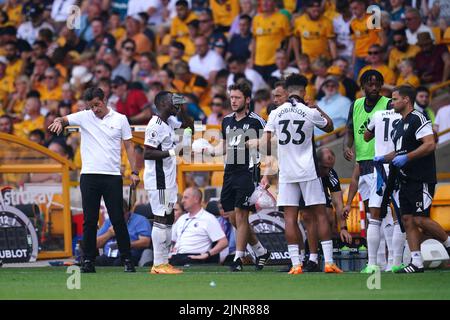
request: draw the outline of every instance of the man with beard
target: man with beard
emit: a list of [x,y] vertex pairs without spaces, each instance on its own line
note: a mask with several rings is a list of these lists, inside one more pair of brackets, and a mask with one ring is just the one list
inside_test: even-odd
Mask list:
[[344,144],[343,146],[344,156],[347,161],[352,161],[355,157],[360,169],[360,174],[358,190],[366,207],[366,213],[368,206],[368,202],[370,195],[370,191],[374,182],[373,173],[373,159],[375,155],[375,144],[374,140],[367,142],[364,139],[364,134],[370,119],[376,111],[389,109],[390,99],[379,94],[384,83],[384,79],[381,73],[375,70],[368,70],[361,75],[361,85],[365,93],[365,97],[357,99],[350,107],[349,115],[347,121],[347,132],[344,138]]
[[[222,136],[224,140],[222,153],[226,154],[224,180],[221,195],[221,203],[224,210],[230,217],[237,230],[236,235],[236,253],[230,269],[234,272],[243,270],[242,261],[247,243],[249,243],[256,256],[256,269],[261,270],[270,257],[270,252],[265,249],[255,235],[250,226],[248,220],[250,207],[248,200],[254,191],[259,178],[259,154],[246,147],[246,142],[259,138],[260,132],[264,129],[265,121],[255,113],[248,110],[251,99],[251,89],[247,84],[241,83],[229,86],[229,94],[230,104],[233,112],[225,117],[222,122]],[[220,146],[214,148],[220,150]]]

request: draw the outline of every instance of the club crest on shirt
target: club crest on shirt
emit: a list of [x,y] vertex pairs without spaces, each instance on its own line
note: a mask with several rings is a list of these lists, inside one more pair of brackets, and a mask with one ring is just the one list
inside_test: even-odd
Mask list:
[[245,131],[248,130],[250,125],[248,124],[244,124],[243,127],[244,132]]
[[408,128],[409,126],[409,123],[405,123],[404,126],[403,130],[404,129],[405,132]]

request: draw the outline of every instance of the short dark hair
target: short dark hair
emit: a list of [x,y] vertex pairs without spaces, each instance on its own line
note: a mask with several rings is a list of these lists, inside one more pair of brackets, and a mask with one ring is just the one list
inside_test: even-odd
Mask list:
[[285,80],[279,80],[275,82],[273,86],[273,90],[274,89],[278,87],[282,87],[283,89],[287,89],[286,82]]
[[239,20],[247,20],[250,24],[252,21],[252,20],[251,16],[250,16],[246,14],[242,14],[239,16]]
[[175,41],[175,40],[170,43],[170,46],[179,49],[177,50],[185,51],[185,45],[182,43],[178,41]]
[[45,139],[45,134],[43,130],[39,129],[35,129],[31,131],[28,136],[31,137],[29,136],[36,135],[40,137],[38,138],[42,141],[46,140]]
[[416,90],[414,87],[407,85],[400,85],[402,86],[395,87],[393,90],[393,92],[398,92],[400,96],[409,98],[411,104],[414,105],[416,94]]
[[242,64],[246,64],[246,59],[240,56],[233,55],[231,56],[227,59],[227,63],[230,64],[234,62],[235,62],[242,65]]
[[285,83],[287,89],[294,87],[301,87],[306,88],[308,81],[306,77],[302,75],[298,74],[291,74],[286,78]]
[[418,94],[420,92],[428,92],[426,93],[430,94],[430,90],[426,87],[424,86],[418,86],[416,89],[416,94]]
[[108,71],[109,69],[109,72],[112,72],[112,68],[110,64],[109,65],[106,61],[102,60],[99,60],[101,61],[98,61],[96,65],[104,66]]
[[406,33],[405,29],[398,29],[400,30],[395,30],[392,34],[392,36],[399,35],[405,37],[406,37]]
[[155,97],[154,101],[156,108],[158,108],[159,109],[167,99],[171,96],[171,92],[167,91],[160,91]]
[[251,97],[252,92],[250,87],[248,84],[244,83],[237,83],[229,86],[228,89],[229,91],[236,90],[241,91],[243,94],[245,98],[247,98]]
[[188,8],[189,8],[189,5],[187,1],[185,0],[178,0],[175,5],[178,6],[182,6]]
[[105,96],[103,91],[101,88],[97,87],[91,87],[87,89],[86,89],[83,96],[83,100],[87,101],[91,101],[96,98],[98,98],[101,100],[103,100]]
[[254,99],[255,102],[260,101],[266,101],[271,99],[271,95],[269,90],[265,89],[260,89],[255,92]]
[[27,93],[26,97],[27,99],[30,98],[34,98],[32,97],[40,99],[41,95],[39,92],[40,91],[35,90],[31,90]]
[[360,80],[361,85],[364,85],[369,82],[372,77],[373,77],[382,84],[384,84],[384,78],[382,74],[379,71],[371,69],[366,71],[361,75]]

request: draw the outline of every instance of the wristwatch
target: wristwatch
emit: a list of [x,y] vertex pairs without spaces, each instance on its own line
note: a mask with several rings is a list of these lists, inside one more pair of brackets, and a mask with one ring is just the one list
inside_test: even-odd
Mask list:
[[347,226],[343,226],[339,229],[343,230],[347,230],[348,232],[348,230]]
[[139,172],[137,171],[132,171],[131,174],[134,175],[139,176]]

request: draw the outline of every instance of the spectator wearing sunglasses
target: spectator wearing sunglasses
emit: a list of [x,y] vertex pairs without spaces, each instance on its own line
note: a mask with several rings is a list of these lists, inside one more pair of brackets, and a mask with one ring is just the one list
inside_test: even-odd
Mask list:
[[383,58],[384,53],[380,45],[371,45],[368,52],[369,56],[368,57],[369,65],[362,68],[359,74],[358,79],[359,80],[364,72],[368,70],[376,70],[382,74],[384,79],[384,83],[388,85],[395,85],[396,79],[395,73],[384,63]]
[[406,34],[404,30],[393,31],[393,44],[394,46],[390,52],[388,65],[391,70],[396,70],[398,67],[400,62],[406,59],[410,58],[414,58],[421,49],[417,46],[408,44]]
[[121,64],[126,65],[127,65],[132,71],[137,62],[135,59],[136,45],[133,39],[125,39],[122,43],[120,52]]

